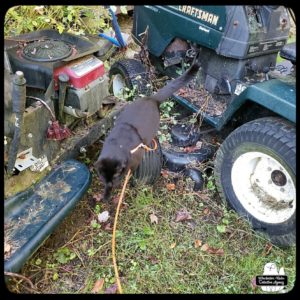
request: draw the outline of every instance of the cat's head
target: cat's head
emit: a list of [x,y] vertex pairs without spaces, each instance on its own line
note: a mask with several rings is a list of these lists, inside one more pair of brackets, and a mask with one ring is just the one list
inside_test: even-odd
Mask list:
[[103,159],[99,159],[94,165],[96,171],[99,177],[103,182],[105,185],[105,187],[103,199],[106,201],[110,200],[112,189],[118,187],[120,183],[121,180],[126,173],[127,169],[127,161],[119,159],[112,159],[107,158]]

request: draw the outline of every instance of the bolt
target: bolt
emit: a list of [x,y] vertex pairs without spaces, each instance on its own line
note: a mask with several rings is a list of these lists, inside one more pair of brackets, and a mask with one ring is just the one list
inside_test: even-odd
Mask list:
[[286,190],[284,188],[280,188],[280,191],[283,192]]
[[268,166],[267,171],[272,171],[271,167],[269,167]]
[[259,179],[257,178],[254,180],[257,182],[259,182]]
[[272,180],[270,180],[272,179],[268,180],[268,184],[272,184]]

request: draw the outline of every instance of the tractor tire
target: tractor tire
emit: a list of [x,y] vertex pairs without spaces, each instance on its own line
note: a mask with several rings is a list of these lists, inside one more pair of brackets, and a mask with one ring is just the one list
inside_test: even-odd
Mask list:
[[[152,184],[160,177],[163,160],[162,155],[161,147],[159,142],[156,138],[157,148],[157,149],[153,151],[145,151],[144,155],[140,164],[133,174],[132,179],[133,177],[132,182],[134,186],[137,182],[144,184]],[[154,143],[152,142],[150,146],[150,148],[154,147]]]
[[[143,95],[148,96],[152,94],[152,88],[149,82],[149,78],[148,73],[145,68],[143,64],[139,61],[134,59],[121,59],[113,64],[110,69],[109,74],[110,80],[109,89],[112,94],[116,97],[125,100],[133,100],[136,96]],[[125,90],[127,87],[128,91]]]
[[222,198],[240,215],[250,221],[254,230],[262,232],[268,236],[273,244],[282,247],[287,247],[295,244],[296,234],[296,131],[294,126],[287,121],[276,117],[266,117],[246,123],[232,132],[225,140],[217,152],[214,171],[217,188]]

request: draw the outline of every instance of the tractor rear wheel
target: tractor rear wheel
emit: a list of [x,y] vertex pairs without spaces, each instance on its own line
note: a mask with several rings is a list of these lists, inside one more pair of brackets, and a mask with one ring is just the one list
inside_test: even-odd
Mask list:
[[222,198],[226,200],[236,210],[238,214],[250,221],[254,229],[266,233],[274,244],[283,247],[289,246],[295,243],[296,219],[296,134],[294,125],[280,118],[268,117],[255,120],[247,123],[238,128],[229,135],[218,150],[215,161],[215,177],[218,190]]

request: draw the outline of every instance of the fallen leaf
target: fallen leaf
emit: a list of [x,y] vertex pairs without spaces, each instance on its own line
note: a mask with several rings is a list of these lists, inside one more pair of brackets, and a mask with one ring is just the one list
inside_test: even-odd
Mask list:
[[158,224],[158,218],[155,214],[151,213],[153,214],[150,214],[150,219],[151,223],[155,223]]
[[9,253],[11,250],[11,246],[7,243],[5,241],[4,248],[4,253]]
[[210,254],[220,255],[224,255],[224,251],[221,247],[220,249],[211,247],[206,243],[207,244],[204,244],[201,248],[201,250]]
[[167,170],[163,170],[162,169],[161,174],[164,178],[168,178],[169,176],[169,172]]
[[117,290],[118,290],[117,283],[114,284],[107,288],[106,289],[104,292],[104,294],[116,294]]
[[106,224],[104,228],[104,230],[108,231],[112,231],[114,229],[111,227],[111,223],[110,222]]
[[107,211],[105,211],[99,214],[98,215],[98,221],[101,223],[103,223],[107,221],[109,217],[109,212]]
[[271,243],[267,243],[265,246],[265,250],[264,255],[267,255],[271,252],[272,248],[272,244]]
[[210,211],[208,208],[205,208],[203,211],[204,214],[207,215],[211,212]]
[[148,261],[149,259],[151,263],[153,264],[157,264],[161,261],[159,259],[153,256],[149,256],[148,259]]
[[113,204],[117,206],[119,202],[119,196],[114,196],[112,199]]
[[170,183],[166,184],[166,186],[167,190],[171,191],[176,189],[176,185],[173,183]]
[[201,247],[201,251],[202,251],[206,252],[209,248],[208,244],[207,243],[205,244]]
[[97,280],[96,281],[92,290],[90,291],[93,293],[98,293],[102,290],[104,283],[104,279],[102,278]]
[[175,248],[176,244],[176,242],[175,242],[171,244],[170,247],[171,249]]
[[196,248],[197,248],[201,246],[202,245],[202,241],[198,239],[196,241],[195,239],[194,246]]
[[185,210],[182,210],[177,212],[175,222],[181,222],[183,221],[192,219],[191,215],[190,214],[190,213]]
[[218,255],[222,255],[220,256],[224,255],[224,250],[222,248],[218,249],[216,249],[211,247],[208,249],[208,253]]

